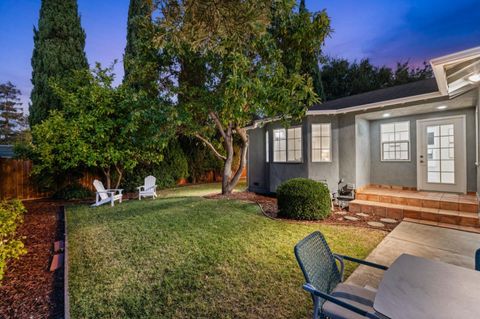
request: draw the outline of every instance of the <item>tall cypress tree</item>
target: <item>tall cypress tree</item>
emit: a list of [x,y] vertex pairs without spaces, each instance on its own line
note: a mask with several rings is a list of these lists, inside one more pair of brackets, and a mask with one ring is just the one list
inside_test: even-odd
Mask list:
[[[315,91],[323,103],[325,100],[325,95],[322,81],[321,77],[321,73],[319,65],[319,57],[317,54],[313,54],[307,53],[308,54],[303,54],[302,59],[302,69],[312,77],[313,82],[313,86]],[[310,13],[306,7],[305,0],[301,0],[299,7],[299,15],[305,14],[309,17]]]
[[135,89],[142,89],[153,94],[157,91],[155,83],[157,79],[158,65],[158,58],[156,50],[153,49],[151,43],[153,39],[153,25],[152,20],[153,0],[130,0],[127,24],[127,41],[124,56],[124,83],[129,86]]
[[61,102],[55,95],[50,87],[52,79],[60,81],[66,78],[75,70],[88,69],[88,64],[87,59],[84,51],[86,34],[82,28],[76,0],[42,0],[38,25],[38,29],[34,27],[34,47],[32,59],[32,79],[33,89],[31,95],[30,115],[29,120],[31,126],[39,123],[48,117],[49,111],[53,109],[61,109]]

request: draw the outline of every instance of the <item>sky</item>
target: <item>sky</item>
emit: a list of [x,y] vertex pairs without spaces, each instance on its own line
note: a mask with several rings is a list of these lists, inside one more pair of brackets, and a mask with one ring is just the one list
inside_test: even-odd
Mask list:
[[[329,56],[354,60],[368,58],[376,65],[395,66],[397,61],[410,61],[413,65],[418,65],[433,58],[480,45],[480,0],[329,0],[306,0],[307,7],[312,11],[326,10],[331,19],[331,24],[334,31],[326,41],[323,52]],[[0,83],[10,81],[21,90],[23,106],[27,110],[31,89],[31,58],[33,47],[33,27],[37,25],[40,6],[40,0],[0,0]],[[111,64],[115,59],[119,61],[116,66],[117,82],[123,78],[122,58],[126,40],[126,25],[129,0],[77,0],[82,23],[87,35],[85,49],[90,66],[98,61],[105,65]]]

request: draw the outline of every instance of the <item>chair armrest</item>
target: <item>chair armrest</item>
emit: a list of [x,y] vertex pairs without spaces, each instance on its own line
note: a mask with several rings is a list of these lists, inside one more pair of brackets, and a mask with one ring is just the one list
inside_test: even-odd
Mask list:
[[340,306],[353,312],[365,317],[373,319],[383,319],[375,313],[371,313],[357,307],[339,299],[329,294],[324,293],[315,289],[311,284],[304,284],[303,289],[315,296],[324,299]]
[[340,266],[340,273],[342,283],[344,279],[344,274],[345,264],[343,260],[344,259],[339,256],[340,255],[335,255],[334,253],[334,258],[339,262]]
[[124,189],[110,189],[106,190],[114,193],[117,192],[120,194],[122,194],[123,190]]
[[114,194],[115,192],[111,190],[107,190],[103,191],[96,191],[97,194],[104,193],[110,194]]
[[143,190],[141,189],[146,187],[144,186],[140,186],[135,189],[141,190]]
[[388,270],[388,267],[383,265],[378,264],[364,260],[359,259],[352,257],[344,255],[336,254],[334,254],[334,257],[339,258],[343,260],[351,261],[357,263],[371,267],[383,270]]

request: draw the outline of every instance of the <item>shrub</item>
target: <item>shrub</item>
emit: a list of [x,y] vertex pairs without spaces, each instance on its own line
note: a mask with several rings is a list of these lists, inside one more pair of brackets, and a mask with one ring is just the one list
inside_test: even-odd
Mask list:
[[325,184],[308,179],[302,178],[296,178],[285,181],[277,189],[277,195],[279,212],[279,216],[282,217],[301,220],[316,220],[323,219],[329,216],[331,212],[331,199],[328,187]]
[[23,216],[25,209],[22,203],[18,199],[10,202],[4,201],[0,202],[0,281],[2,280],[6,269],[6,264],[9,259],[18,259],[19,257],[27,252],[22,242],[17,237],[16,232],[17,228],[23,221]]
[[137,192],[137,187],[144,184],[144,178],[149,175],[155,176],[156,178],[157,189],[168,188],[176,186],[179,179],[188,177],[188,164],[187,159],[182,149],[177,141],[174,139],[164,151],[164,158],[162,162],[155,164],[143,164],[136,167],[131,171],[126,173],[124,181],[120,186],[128,192]]
[[79,184],[75,183],[75,184],[68,185],[62,188],[56,192],[53,196],[54,198],[59,199],[71,200],[76,199],[81,199],[90,198],[94,196],[93,192],[87,188]]

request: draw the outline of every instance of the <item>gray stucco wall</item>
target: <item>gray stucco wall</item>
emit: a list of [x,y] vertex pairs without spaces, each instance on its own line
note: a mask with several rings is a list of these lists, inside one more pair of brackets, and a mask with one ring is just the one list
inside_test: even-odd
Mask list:
[[355,178],[356,187],[361,187],[370,184],[371,162],[370,154],[369,150],[371,145],[370,126],[370,122],[364,119],[357,118],[356,123],[356,139],[355,143],[356,155],[356,159],[355,163],[356,167],[356,180]]
[[[304,136],[307,142],[307,155],[309,168],[308,173],[309,173],[308,178],[318,181],[326,181],[331,191],[336,190],[339,177],[339,145],[338,141],[339,137],[338,117],[329,115],[320,115],[316,116],[307,116],[307,130]],[[312,141],[311,137],[312,129],[311,130],[312,124],[317,124],[320,123],[331,123],[331,144],[332,157],[330,162],[312,162]]]
[[268,186],[267,165],[265,161],[266,152],[265,139],[265,128],[256,128],[248,131],[250,144],[249,144],[247,168],[248,170],[247,181],[249,190],[253,192],[263,193],[267,193],[269,189]]
[[349,183],[356,183],[356,147],[355,138],[356,134],[355,119],[355,113],[348,113],[343,115],[338,115],[338,123],[339,137],[338,142],[339,170],[339,179],[342,178]]
[[[466,115],[467,167],[467,191],[474,192],[477,190],[477,174],[475,162],[476,154],[475,115],[475,108],[469,108],[453,111],[446,111],[439,113],[422,114],[411,116],[393,118],[391,119],[370,121],[370,160],[371,164],[370,175],[370,183],[375,184],[397,185],[411,187],[417,187],[417,174],[416,155],[417,151],[416,134],[416,121],[423,119],[442,117],[457,115]],[[399,121],[410,121],[410,132],[411,152],[410,161],[406,162],[381,162],[380,124],[384,123],[397,122]]]
[[269,182],[269,192],[275,192],[277,187],[284,181],[293,178],[301,177],[308,178],[308,169],[307,148],[308,150],[307,140],[305,136],[308,126],[306,117],[301,123],[291,123],[290,127],[294,127],[300,125],[302,126],[302,162],[283,162],[279,163],[273,161],[273,129],[282,128],[285,126],[280,122],[269,123],[265,128],[269,130],[270,142],[270,150],[271,154],[270,158],[270,162],[268,166]]

